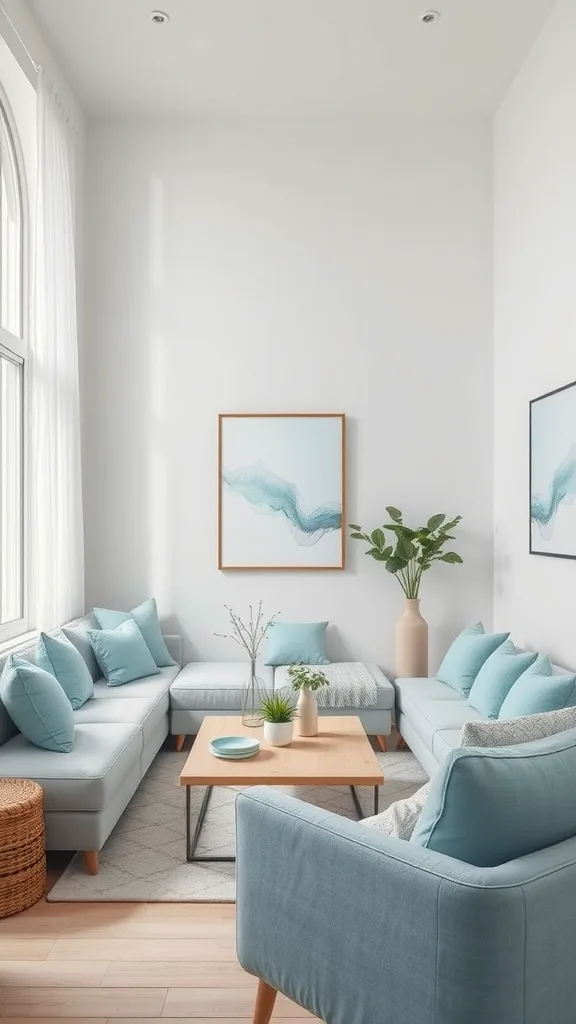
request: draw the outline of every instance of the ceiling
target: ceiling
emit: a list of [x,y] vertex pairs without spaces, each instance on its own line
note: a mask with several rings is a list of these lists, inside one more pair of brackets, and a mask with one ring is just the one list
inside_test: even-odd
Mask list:
[[443,16],[427,26],[419,22],[428,0],[158,0],[171,19],[167,26],[153,26],[148,16],[156,0],[28,0],[87,112],[105,115],[177,115],[181,114],[244,115],[322,115],[342,114],[446,115],[466,111],[493,112],[500,101],[554,5],[553,0],[432,0]]

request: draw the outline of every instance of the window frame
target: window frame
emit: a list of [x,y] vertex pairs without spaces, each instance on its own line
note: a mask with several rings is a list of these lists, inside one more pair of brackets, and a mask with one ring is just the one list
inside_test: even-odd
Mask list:
[[29,413],[28,364],[30,317],[31,313],[30,292],[31,275],[30,270],[30,221],[26,169],[23,150],[15,118],[7,95],[0,81],[0,115],[12,154],[20,213],[20,336],[14,335],[0,324],[0,350],[5,350],[6,357],[22,366],[21,424],[22,434],[21,477],[21,514],[22,542],[21,565],[21,617],[0,625],[0,653],[6,646],[13,646],[29,634],[32,627],[33,613],[31,578],[31,528],[29,472]]

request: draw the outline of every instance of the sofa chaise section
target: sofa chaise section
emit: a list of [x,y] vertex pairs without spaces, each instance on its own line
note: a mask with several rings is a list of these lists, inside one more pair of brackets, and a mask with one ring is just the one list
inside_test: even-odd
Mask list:
[[453,688],[435,678],[397,678],[394,683],[396,694],[396,718],[397,728],[430,777],[434,775],[450,750],[458,746],[462,725],[472,721],[485,721],[484,716],[477,711]]
[[[67,754],[40,749],[27,741],[18,731],[0,701],[0,776],[30,778],[43,787],[47,850],[83,850],[89,870],[98,871],[98,853],[116,824],[169,733],[169,688],[179,673],[182,654],[182,638],[175,636],[165,636],[167,647],[177,664],[160,670],[158,674],[111,688],[101,677],[94,682],[94,696],[75,712],[75,747]],[[65,626],[64,631],[90,664],[88,629],[98,627],[94,616],[88,615]],[[35,656],[35,646],[18,652],[32,662]],[[98,671],[92,660],[91,671],[95,677]]]

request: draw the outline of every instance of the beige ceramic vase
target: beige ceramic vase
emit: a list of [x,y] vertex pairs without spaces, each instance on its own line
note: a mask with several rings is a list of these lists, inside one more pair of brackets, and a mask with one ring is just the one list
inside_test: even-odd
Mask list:
[[300,691],[297,707],[298,711],[298,731],[301,736],[309,737],[318,735],[318,706],[317,701],[313,693],[308,689],[304,687]]
[[420,599],[406,599],[404,612],[396,624],[395,635],[395,669],[397,677],[428,677],[428,624],[419,611]]

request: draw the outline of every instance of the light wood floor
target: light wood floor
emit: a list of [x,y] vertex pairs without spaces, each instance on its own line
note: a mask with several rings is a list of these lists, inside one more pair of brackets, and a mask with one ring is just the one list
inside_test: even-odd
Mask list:
[[[3,1024],[29,1018],[42,1018],[44,1023],[79,1021],[83,1024],[115,1024],[133,1021],[144,1024],[169,1018],[175,1024],[192,1020],[199,1024],[231,1024],[241,1019],[251,1021],[256,982],[240,968],[235,955],[235,906],[227,904],[51,904],[43,902],[23,913],[0,921],[0,1019]],[[278,996],[273,1024],[299,1024],[315,1019],[283,996]]]

